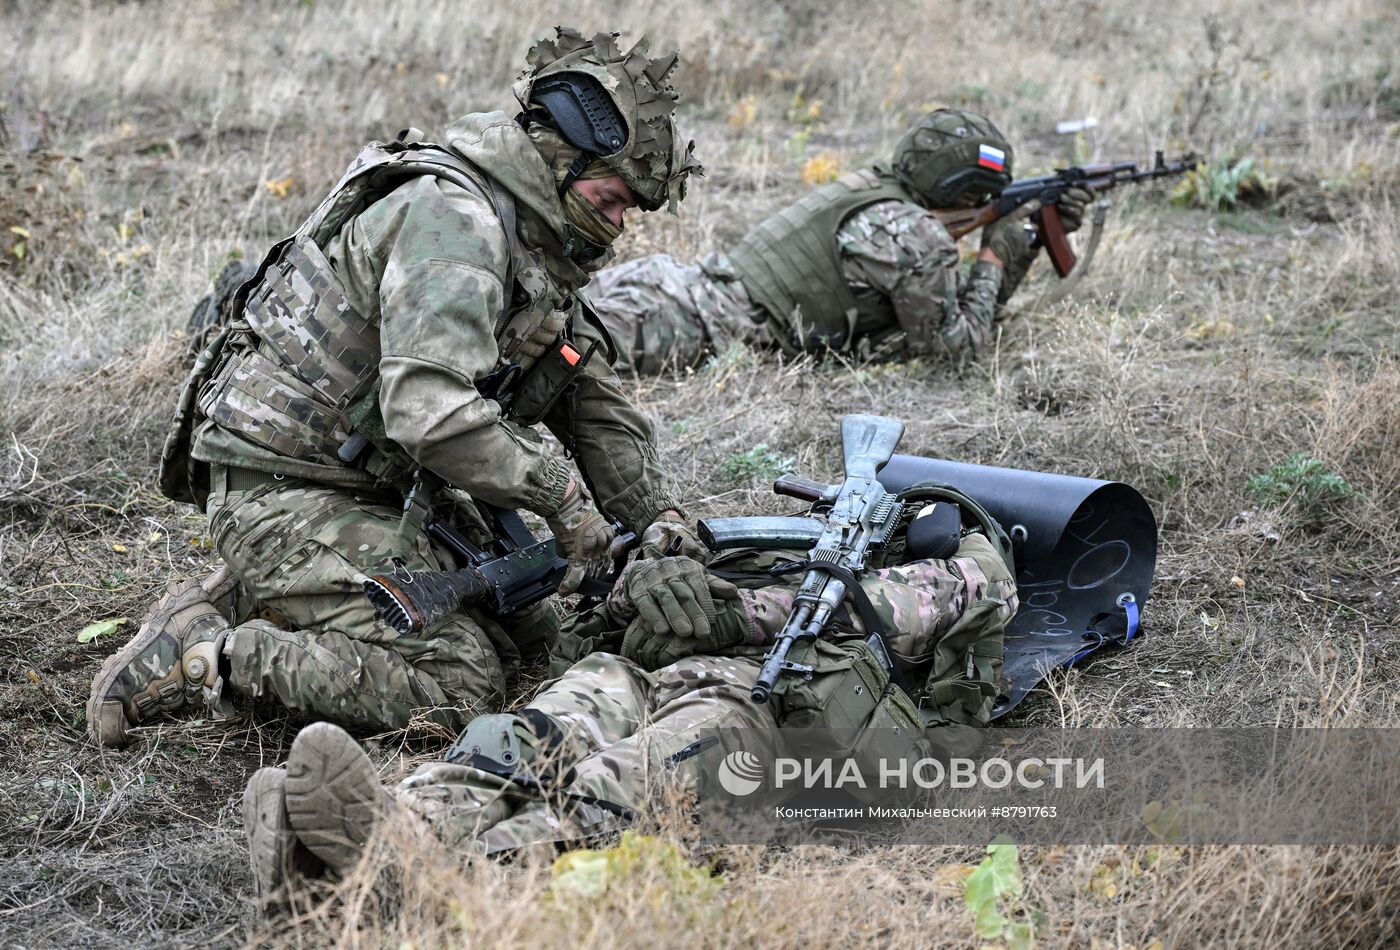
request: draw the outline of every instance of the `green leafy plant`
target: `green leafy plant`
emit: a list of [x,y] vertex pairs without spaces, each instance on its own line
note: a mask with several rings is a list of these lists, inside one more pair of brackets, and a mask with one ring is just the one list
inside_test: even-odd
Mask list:
[[1310,513],[1319,514],[1357,494],[1344,477],[1328,468],[1324,463],[1305,452],[1293,453],[1267,471],[1250,479],[1246,487],[1247,493],[1262,504],[1277,505],[1291,503]]
[[1253,157],[1238,158],[1226,157],[1194,168],[1173,190],[1171,198],[1174,203],[1217,211],[1245,205],[1258,205],[1272,198],[1277,186],[1277,180],[1263,171]]
[[652,836],[626,831],[616,846],[600,850],[582,849],[569,852],[556,859],[552,869],[551,892],[556,899],[591,899],[602,895],[615,885],[635,892],[640,888],[658,889],[673,898],[695,898],[702,901],[712,898],[723,884],[723,879],[713,874],[708,868],[692,865],[675,845]]
[[795,457],[783,456],[772,450],[765,443],[760,443],[745,451],[736,453],[725,459],[721,466],[721,473],[730,482],[736,484],[745,484],[757,481],[769,481],[794,470],[796,463]]
[[987,845],[987,856],[967,877],[964,883],[964,902],[972,918],[976,935],[984,939],[1002,940],[1010,950],[1029,950],[1034,944],[1034,928],[1030,922],[1010,920],[1005,912],[1007,906],[1021,897],[1023,886],[1017,846],[1008,842],[998,841]]

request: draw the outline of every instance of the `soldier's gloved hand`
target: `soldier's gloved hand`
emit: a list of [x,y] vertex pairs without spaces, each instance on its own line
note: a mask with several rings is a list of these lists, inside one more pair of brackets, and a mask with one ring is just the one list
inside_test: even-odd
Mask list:
[[701,543],[690,528],[680,520],[678,512],[670,511],[662,514],[646,528],[641,537],[639,557],[645,560],[657,559],[670,556],[683,556],[705,564],[714,556],[706,546]]
[[1011,267],[1016,263],[1033,257],[1031,242],[1033,233],[1024,226],[1025,219],[1040,209],[1040,201],[1031,201],[1014,212],[996,221],[984,228],[981,247],[985,250],[989,250],[997,256],[1004,267]]
[[655,560],[634,562],[619,581],[624,596],[635,608],[637,621],[652,633],[688,637],[707,638],[711,632],[711,622],[716,615],[716,602],[737,599],[739,590],[732,584],[710,575],[698,561],[684,557],[666,557]]
[[649,670],[660,668],[686,656],[717,652],[750,640],[741,610],[737,610],[740,591],[734,585],[708,574],[698,562],[681,556],[634,563],[619,584],[638,613],[625,632],[622,647],[623,655]]
[[1094,200],[1094,193],[1087,188],[1073,187],[1065,191],[1056,203],[1067,233],[1073,233],[1081,227],[1088,207]]
[[559,588],[559,593],[565,595],[574,593],[586,577],[605,577],[612,571],[612,562],[608,548],[615,535],[613,527],[595,508],[588,493],[579,480],[571,479],[559,508],[551,515],[546,516],[546,522],[555,538],[559,553],[569,561],[569,568]]

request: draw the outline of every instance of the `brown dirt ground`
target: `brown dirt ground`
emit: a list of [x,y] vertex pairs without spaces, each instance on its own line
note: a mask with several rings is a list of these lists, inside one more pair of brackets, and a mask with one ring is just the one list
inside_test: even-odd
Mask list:
[[[711,170],[682,219],[634,222],[622,251],[695,257],[736,237],[748,221],[802,192],[801,163],[825,151],[849,167],[881,154],[927,101],[956,102],[1004,116],[1026,169],[1050,167],[1071,146],[1047,131],[1055,119],[1100,110],[1106,127],[1090,152],[1136,154],[1155,143],[1258,156],[1290,185],[1275,203],[1218,212],[1172,206],[1161,188],[1118,199],[1097,267],[1071,301],[1036,308],[1050,277],[1037,272],[992,351],[968,368],[832,359],[788,362],[738,349],[696,372],[630,383],[698,515],[782,508],[762,484],[725,478],[724,460],[761,442],[817,478],[837,472],[836,419],[869,410],[906,420],[904,451],[1128,481],[1149,497],[1163,530],[1156,583],[1141,643],[1046,683],[1012,718],[1019,724],[1396,726],[1400,368],[1397,364],[1397,94],[1379,38],[1395,31],[1384,4],[1355,3],[1319,19],[1245,4],[1217,18],[1211,4],[1187,3],[1172,27],[1146,18],[1130,3],[1095,4],[1071,18],[1056,4],[991,4],[975,31],[951,5],[923,3],[919,15],[951,25],[942,40],[977,52],[958,77],[893,37],[844,31],[854,6],[786,3],[754,11],[735,0],[705,13],[667,7],[642,14],[659,35],[686,41],[687,115]],[[200,575],[211,558],[203,518],[158,496],[153,470],[183,366],[177,329],[229,251],[253,252],[294,225],[362,139],[500,96],[528,35],[557,20],[628,18],[598,5],[553,6],[534,23],[484,5],[460,49],[446,44],[438,14],[401,13],[387,39],[369,5],[200,3],[7,6],[4,25],[19,38],[0,127],[0,226],[27,249],[0,264],[0,709],[0,945],[229,945],[260,939],[383,944],[548,940],[635,945],[670,927],[704,927],[705,944],[974,941],[956,900],[929,882],[975,854],[727,854],[720,858],[747,918],[718,924],[672,894],[663,909],[605,900],[564,920],[528,906],[549,884],[531,869],[457,869],[468,912],[422,898],[417,915],[318,916],[299,934],[257,930],[238,807],[246,776],[283,758],[300,721],[246,705],[232,724],[185,718],[150,727],[128,750],[102,753],[86,744],[83,708],[90,678],[171,578]],[[1260,944],[1377,946],[1396,939],[1394,850],[1199,849],[1150,866],[1124,849],[1026,849],[1028,892],[1021,908],[1044,943],[1065,947]],[[1299,497],[1262,505],[1245,485],[1295,450],[1309,452],[1355,487],[1356,497],[1314,509]],[[832,894],[776,935],[754,923],[779,916],[792,886],[875,894],[863,904]],[[434,747],[433,737],[383,736],[372,743],[387,778]],[[99,618],[127,618],[115,635],[79,645],[77,631]],[[376,93],[347,100],[346,83],[367,76]],[[259,52],[280,43],[295,53],[266,68]]]

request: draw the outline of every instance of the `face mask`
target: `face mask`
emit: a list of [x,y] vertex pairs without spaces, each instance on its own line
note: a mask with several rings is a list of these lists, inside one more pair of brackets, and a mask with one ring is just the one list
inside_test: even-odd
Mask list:
[[622,227],[611,222],[574,188],[570,188],[565,191],[562,202],[564,214],[572,233],[566,245],[566,255],[577,263],[587,263],[596,260],[605,254],[610,246],[622,232]]

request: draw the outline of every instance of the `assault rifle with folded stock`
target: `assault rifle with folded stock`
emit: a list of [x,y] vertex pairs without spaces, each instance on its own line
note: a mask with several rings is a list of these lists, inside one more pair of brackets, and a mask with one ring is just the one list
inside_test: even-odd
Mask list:
[[[859,580],[866,570],[869,555],[885,547],[901,523],[904,505],[878,482],[876,471],[890,459],[905,429],[902,422],[886,417],[852,414],[841,420],[846,479],[836,487],[787,476],[775,483],[774,490],[812,502],[822,518],[783,518],[749,517],[704,519],[699,525],[700,539],[716,552],[735,547],[808,548],[807,569],[790,614],[766,657],[750,696],[755,703],[765,703],[783,674],[811,675],[812,667],[787,659],[796,643],[817,639],[848,594],[860,605]],[[891,672],[895,670],[881,630],[872,630],[866,642]]]
[[[1126,184],[1185,174],[1197,166],[1198,160],[1191,154],[1170,162],[1164,160],[1162,151],[1157,151],[1153,165],[1145,168],[1132,161],[1102,163],[1059,169],[1050,175],[1016,180],[1007,185],[995,199],[979,207],[967,209],[936,209],[933,213],[944,223],[952,237],[956,239],[1012,213],[1031,201],[1040,201],[1041,208],[1031,216],[1039,243],[1045,247],[1052,264],[1060,278],[1068,276],[1077,262],[1056,203],[1068,189],[1077,187],[1098,193]],[[1095,220],[1096,229],[1102,220]]]
[[[466,566],[452,571],[411,570],[398,564],[391,573],[369,576],[362,585],[379,618],[403,635],[420,632],[450,614],[470,608],[481,608],[497,616],[508,616],[531,606],[556,592],[568,568],[568,561],[558,553],[554,538],[537,540],[517,512],[476,502],[479,509],[491,519],[495,538],[486,549],[475,546],[450,526],[436,519],[425,523],[427,533]],[[614,563],[619,570],[629,550],[638,542],[635,533],[620,533],[611,547]],[[610,591],[613,578],[600,579],[586,578],[578,591],[586,596],[602,597]]]

